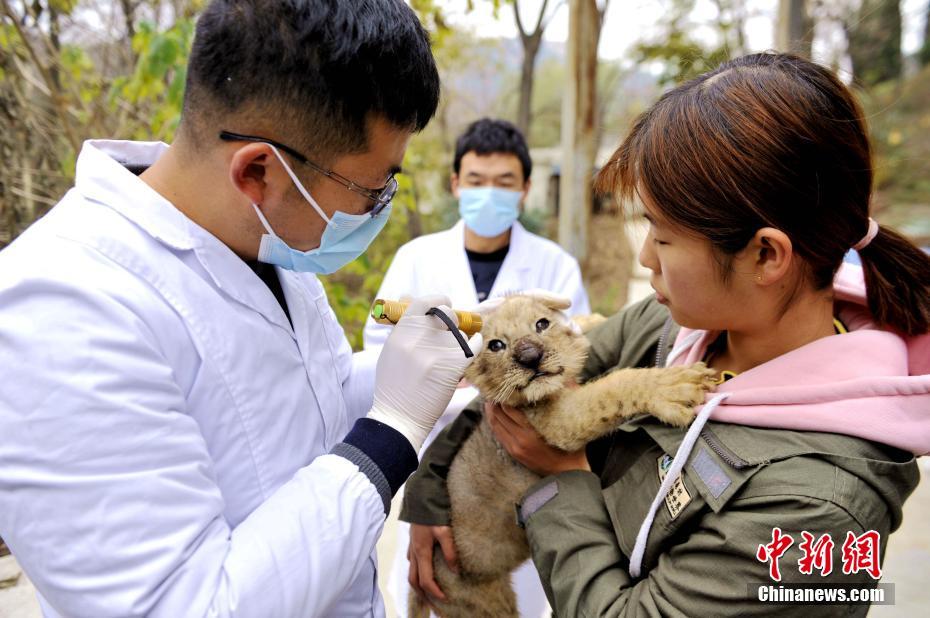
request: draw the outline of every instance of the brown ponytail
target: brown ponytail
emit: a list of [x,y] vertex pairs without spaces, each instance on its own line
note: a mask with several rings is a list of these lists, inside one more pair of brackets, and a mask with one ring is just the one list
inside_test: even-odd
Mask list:
[[918,335],[930,331],[930,257],[897,232],[887,227],[880,227],[877,235],[867,246],[858,252],[863,266],[869,307],[873,316],[879,324],[888,325],[908,335]]
[[[724,282],[729,278],[731,257],[741,250],[761,227],[775,227],[788,235],[814,289],[828,289],[847,251],[859,242],[868,231],[872,184],[872,154],[862,109],[848,88],[830,70],[794,55],[766,53],[739,57],[664,94],[657,103],[643,114],[598,177],[597,188],[629,199],[643,190],[667,219],[710,240],[721,259]],[[869,305],[878,324],[912,335],[930,332],[930,257],[896,232],[884,227],[861,252]]]

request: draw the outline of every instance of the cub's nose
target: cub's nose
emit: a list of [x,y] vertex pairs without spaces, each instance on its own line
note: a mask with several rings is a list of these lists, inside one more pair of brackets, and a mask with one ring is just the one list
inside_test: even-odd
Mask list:
[[544,354],[542,347],[535,343],[525,340],[521,340],[514,346],[514,360],[519,364],[529,369],[537,370]]

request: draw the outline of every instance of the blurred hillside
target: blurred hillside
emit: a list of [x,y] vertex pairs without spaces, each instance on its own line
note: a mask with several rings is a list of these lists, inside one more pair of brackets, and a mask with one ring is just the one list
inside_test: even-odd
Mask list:
[[860,93],[869,119],[876,155],[876,182],[875,211],[880,222],[897,228],[924,246],[930,245],[930,65],[915,75],[896,84],[887,82],[869,93]]
[[[521,48],[519,40],[476,37],[464,32],[452,31],[443,42],[443,48],[436,52],[443,85],[442,103],[435,122],[426,129],[426,134],[441,133],[445,144],[449,149],[449,163],[454,140],[472,121],[485,116],[513,119],[519,93],[519,79]],[[604,61],[599,65],[598,86],[599,108],[598,131],[602,144],[613,145],[625,131],[633,116],[644,110],[660,93],[659,76],[645,67],[635,66],[628,68],[618,61]],[[537,57],[535,85],[532,100],[532,129],[528,140],[531,148],[559,147],[561,136],[561,111],[566,79],[566,48],[564,43],[543,41]]]

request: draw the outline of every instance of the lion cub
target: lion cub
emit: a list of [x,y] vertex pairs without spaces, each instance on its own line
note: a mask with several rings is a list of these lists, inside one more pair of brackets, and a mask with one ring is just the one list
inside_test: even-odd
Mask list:
[[[671,425],[686,426],[693,418],[692,407],[703,402],[705,391],[712,387],[712,373],[702,365],[659,369],[626,369],[613,372],[580,387],[570,388],[585,363],[589,341],[560,312],[568,307],[551,298],[512,296],[486,318],[483,329],[484,347],[464,374],[485,400],[522,408],[530,422],[549,444],[573,452],[618,427],[626,418],[646,412]],[[451,572],[440,552],[434,552],[434,575],[448,601],[432,600],[443,618],[499,618],[518,615],[516,600],[510,581],[510,573],[531,555],[523,529],[517,527],[514,506],[540,477],[511,458],[494,437],[487,420],[483,420],[458,451],[449,471],[448,486],[451,502],[451,523],[461,573]],[[413,591],[409,599],[410,617],[429,616],[429,609]]]

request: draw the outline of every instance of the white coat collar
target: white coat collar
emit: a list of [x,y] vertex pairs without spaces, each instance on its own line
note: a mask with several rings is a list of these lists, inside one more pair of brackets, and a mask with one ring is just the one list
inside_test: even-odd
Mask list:
[[[75,188],[87,199],[104,205],[118,212],[157,240],[178,250],[194,250],[198,260],[216,285],[235,300],[254,309],[276,324],[292,333],[292,329],[281,307],[267,286],[256,276],[245,262],[217,238],[188,218],[169,201],[124,166],[150,166],[170,147],[162,142],[140,142],[105,140],[88,140],[84,144],[77,162]],[[281,277],[283,287],[287,278]]]
[[88,140],[84,144],[77,160],[75,188],[87,199],[107,206],[132,221],[152,236],[177,249],[192,249],[196,243],[188,228],[189,219],[162,196],[124,166],[151,166],[169,147],[161,142],[139,142],[108,140]]

